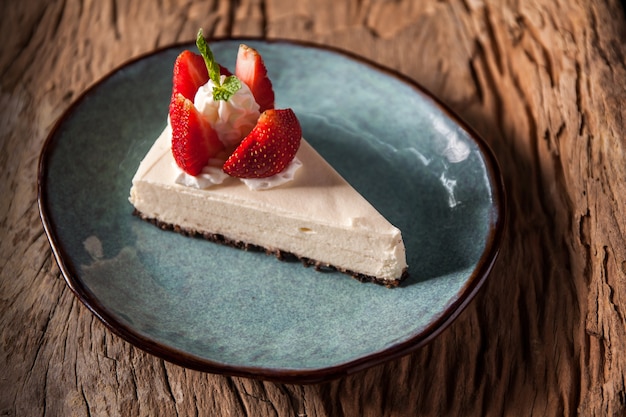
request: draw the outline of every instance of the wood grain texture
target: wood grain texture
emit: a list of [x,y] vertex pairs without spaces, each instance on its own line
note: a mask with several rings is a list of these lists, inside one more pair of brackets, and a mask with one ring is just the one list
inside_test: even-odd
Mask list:
[[[0,378],[0,416],[92,416],[161,415],[298,416],[585,415],[626,416],[626,109],[626,22],[620,2],[572,0],[492,1],[329,0],[149,1],[9,0],[0,5],[0,33],[3,44],[0,56]],[[210,36],[247,35],[309,40],[347,49],[402,72],[428,88],[475,127],[493,148],[503,169],[509,204],[507,238],[490,280],[458,320],[428,346],[406,357],[324,384],[298,386],[205,374],[172,365],[138,350],[107,330],[70,292],[56,266],[38,216],[36,197],[37,161],[41,147],[54,122],[83,90],[126,60],[174,42],[192,39],[201,25]]]

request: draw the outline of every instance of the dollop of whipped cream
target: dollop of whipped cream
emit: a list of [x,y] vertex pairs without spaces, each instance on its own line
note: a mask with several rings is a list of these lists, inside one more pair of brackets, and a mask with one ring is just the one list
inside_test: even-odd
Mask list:
[[[175,178],[175,183],[182,185],[199,189],[205,189],[217,184],[221,184],[230,176],[221,169],[225,160],[215,158],[210,160],[208,165],[204,167],[201,173],[197,176],[189,175],[173,163],[174,168],[177,174]],[[239,179],[251,190],[258,191],[270,189],[284,184],[293,180],[297,170],[304,164],[296,157],[295,157],[284,170],[276,175],[264,178],[253,178],[247,179],[243,178]]]
[[218,184],[222,184],[225,179],[229,177],[222,169],[224,162],[224,160],[216,158],[212,158],[207,165],[203,168],[201,173],[197,176],[193,176],[184,172],[175,162],[173,165],[177,174],[175,178],[175,183],[189,187],[200,189],[205,189]]
[[275,175],[264,178],[256,178],[248,179],[242,178],[241,181],[247,185],[250,190],[263,190],[270,189],[291,181],[294,179],[296,171],[304,164],[296,157],[295,157],[283,171]]
[[[226,101],[213,99],[213,90],[215,83],[210,79],[206,84],[200,87],[197,92],[194,99],[194,105],[198,111],[202,113],[205,118],[213,127],[217,133],[219,138],[227,148],[236,146],[254,128],[260,115],[259,107],[250,89],[245,83],[241,82],[241,88]],[[221,82],[227,77],[222,75]]]

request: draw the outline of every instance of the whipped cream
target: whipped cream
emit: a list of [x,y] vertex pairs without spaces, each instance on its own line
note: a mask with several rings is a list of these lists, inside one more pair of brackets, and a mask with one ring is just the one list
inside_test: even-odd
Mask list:
[[251,190],[263,190],[270,189],[291,181],[294,179],[296,171],[304,164],[296,157],[295,157],[282,172],[272,176],[264,178],[254,178],[248,179],[242,178],[241,181]]
[[[210,79],[206,84],[200,87],[197,92],[194,99],[194,105],[197,109],[212,126],[217,133],[219,138],[227,148],[236,146],[254,128],[260,115],[259,107],[249,87],[242,82],[239,90],[226,101],[213,99],[213,90],[215,83]],[[222,74],[221,79],[222,83],[226,77]]]
[[175,173],[176,171],[175,183],[189,187],[200,189],[205,189],[215,185],[223,183],[224,180],[229,177],[222,169],[224,160],[215,158],[209,160],[209,163],[204,167],[199,175],[193,176],[185,172],[174,162]]
[[[208,165],[204,167],[201,173],[197,176],[193,176],[188,174],[181,169],[174,163],[174,167],[176,174],[174,181],[178,184],[199,189],[205,189],[217,184],[221,184],[230,176],[221,169],[225,161],[220,159],[211,159]],[[295,178],[296,171],[304,164],[295,156],[294,158],[284,170],[276,175],[265,178],[253,178],[247,179],[243,178],[239,179],[251,190],[256,191],[271,189],[291,181]]]

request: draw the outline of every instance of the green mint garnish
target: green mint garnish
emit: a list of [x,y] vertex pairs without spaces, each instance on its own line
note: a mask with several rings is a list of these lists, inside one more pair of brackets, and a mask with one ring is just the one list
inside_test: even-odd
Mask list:
[[226,101],[233,95],[241,88],[241,82],[236,76],[232,75],[227,77],[221,85],[214,87],[213,92],[213,96],[214,100],[222,100]]
[[232,75],[227,77],[222,84],[220,77],[220,66],[216,61],[210,48],[203,35],[202,29],[199,29],[196,41],[196,44],[200,53],[204,59],[210,79],[214,82],[213,97],[214,100],[222,100],[226,101],[241,88],[241,82],[236,76]]
[[199,51],[204,59],[206,65],[208,70],[209,77],[216,85],[220,85],[220,66],[216,61],[210,48],[203,35],[202,29],[199,29],[197,36],[196,43]]

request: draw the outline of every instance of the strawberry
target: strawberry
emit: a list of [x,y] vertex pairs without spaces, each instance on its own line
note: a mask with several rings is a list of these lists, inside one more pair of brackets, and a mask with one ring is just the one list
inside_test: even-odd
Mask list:
[[275,97],[271,81],[268,77],[266,67],[260,54],[254,49],[248,46],[242,44],[239,48],[236,62],[235,75],[244,83],[249,87],[256,101],[260,107],[260,112],[274,108]]
[[177,165],[188,174],[195,176],[199,174],[210,159],[223,150],[224,146],[218,137],[216,132],[197,110],[191,100],[185,97],[181,93],[177,93],[172,99],[170,107],[170,122],[172,129],[172,152]]
[[290,109],[281,110],[269,109],[261,114],[255,127],[242,141],[226,161],[223,167],[224,172],[232,176],[242,178],[265,178],[282,172],[293,159],[299,147],[302,134],[301,127],[295,113]]
[[[203,57],[199,54],[194,53],[188,50],[184,50],[177,58],[174,65],[173,78],[172,101],[177,93],[181,94],[186,98],[193,101],[196,93],[200,87],[208,82],[209,78],[208,70]],[[233,74],[227,68],[219,65],[220,75],[229,76]]]
[[188,50],[184,50],[177,58],[174,65],[173,76],[173,85],[171,101],[173,102],[175,97],[179,92],[186,98],[193,101],[196,93],[200,87],[208,82],[209,76],[205,62],[202,56],[194,53]]

